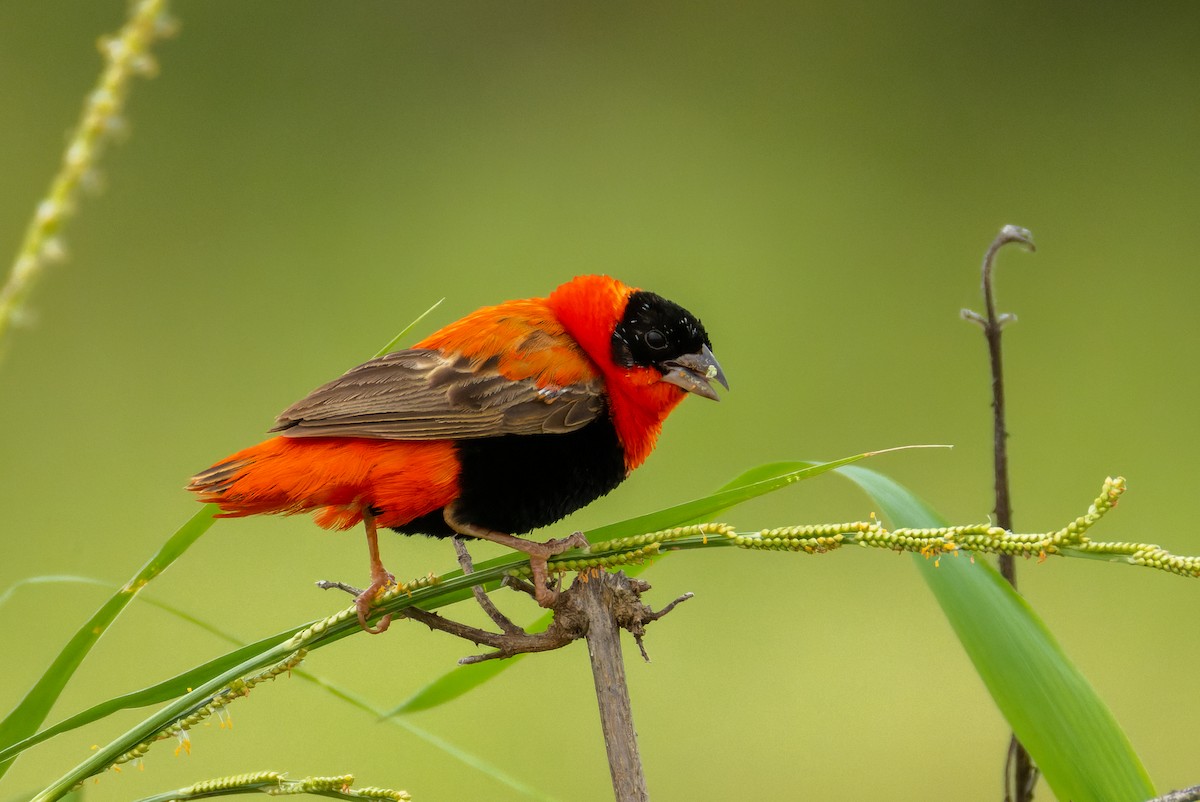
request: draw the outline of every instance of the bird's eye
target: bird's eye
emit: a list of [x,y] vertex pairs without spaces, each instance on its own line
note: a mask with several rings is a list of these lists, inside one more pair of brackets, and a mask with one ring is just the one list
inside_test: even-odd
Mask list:
[[661,331],[653,329],[646,333],[644,340],[647,346],[655,350],[661,350],[667,347],[667,338]]

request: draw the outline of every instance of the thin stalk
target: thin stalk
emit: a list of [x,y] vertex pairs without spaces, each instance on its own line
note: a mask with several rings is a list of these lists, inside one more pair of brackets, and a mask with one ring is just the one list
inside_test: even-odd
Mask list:
[[1173,791],[1159,797],[1147,801],[1149,802],[1197,802],[1200,798],[1200,784],[1184,789]]
[[94,171],[105,144],[125,127],[121,116],[133,75],[154,75],[157,68],[149,49],[155,40],[174,33],[175,24],[166,12],[166,0],[142,0],[131,5],[126,23],[116,35],[102,39],[100,45],[106,64],[94,89],[88,96],[80,119],[67,144],[60,168],[29,224],[7,280],[0,288],[0,345],[13,324],[20,319],[26,301],[46,266],[65,257],[65,247],[59,235],[65,221],[75,208],[80,188]]
[[[1001,528],[1012,531],[1013,525],[1008,469],[1006,410],[1001,337],[1004,326],[1016,318],[1010,315],[997,313],[992,276],[996,256],[1004,245],[1015,242],[1035,250],[1029,230],[1013,226],[1005,226],[986,251],[982,267],[982,287],[985,303],[986,317],[964,310],[964,317],[981,325],[987,342],[992,378],[994,485],[996,522]],[[1026,750],[1013,734],[1009,744],[1005,770],[1005,802],[1030,802],[1039,773]],[[1000,555],[999,571],[1013,588],[1017,587],[1016,567],[1013,555]]]

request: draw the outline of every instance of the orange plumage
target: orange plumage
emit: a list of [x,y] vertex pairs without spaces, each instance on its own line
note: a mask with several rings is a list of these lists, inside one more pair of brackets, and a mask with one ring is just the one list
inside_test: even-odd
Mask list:
[[580,276],[545,297],[513,301],[477,310],[407,349],[367,362],[320,388],[281,414],[275,430],[283,433],[233,455],[194,477],[189,487],[202,501],[216,503],[227,517],[314,512],[319,526],[345,530],[365,520],[372,553],[372,585],[358,600],[361,621],[376,590],[390,579],[377,560],[375,527],[439,536],[466,535],[499,541],[530,553],[543,605],[554,597],[544,586],[546,548],[511,536],[552,522],[605,493],[645,460],[655,444],[664,419],[689,391],[715,399],[709,381],[725,382],[700,321],[678,305],[605,276]]
[[315,512],[318,526],[345,531],[362,522],[364,508],[372,505],[385,512],[377,517],[377,524],[384,527],[402,524],[451,503],[457,495],[459,465],[451,441],[409,442],[354,438],[323,438],[299,439],[279,435],[230,456],[215,468],[217,475],[198,474],[190,487],[202,500],[217,503],[223,511],[218,517]]

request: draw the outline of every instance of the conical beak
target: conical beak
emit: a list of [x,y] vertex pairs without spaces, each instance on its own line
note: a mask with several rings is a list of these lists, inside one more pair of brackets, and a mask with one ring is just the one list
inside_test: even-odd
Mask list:
[[719,364],[708,346],[702,346],[700,352],[685,355],[659,363],[664,373],[662,381],[674,384],[689,392],[714,400],[720,399],[711,385],[712,380],[718,382],[728,390],[729,385]]

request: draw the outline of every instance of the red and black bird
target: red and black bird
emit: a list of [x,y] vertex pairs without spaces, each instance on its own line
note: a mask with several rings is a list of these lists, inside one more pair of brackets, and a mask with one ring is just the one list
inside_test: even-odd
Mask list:
[[717,401],[713,380],[729,388],[701,321],[676,303],[605,276],[577,276],[545,297],[511,301],[477,310],[413,346],[360,364],[283,411],[272,430],[279,435],[228,457],[192,479],[187,489],[220,507],[222,517],[313,512],[320,527],[343,530],[364,522],[370,551],[372,583],[356,599],[360,623],[370,632],[365,620],[376,594],[394,580],[379,560],[376,530],[380,525],[404,534],[476,537],[500,543],[529,554],[538,602],[548,607],[556,596],[547,585],[547,558],[587,541],[574,538],[537,543],[513,536],[553,523],[612,490],[652,452],[665,417],[690,392]]

